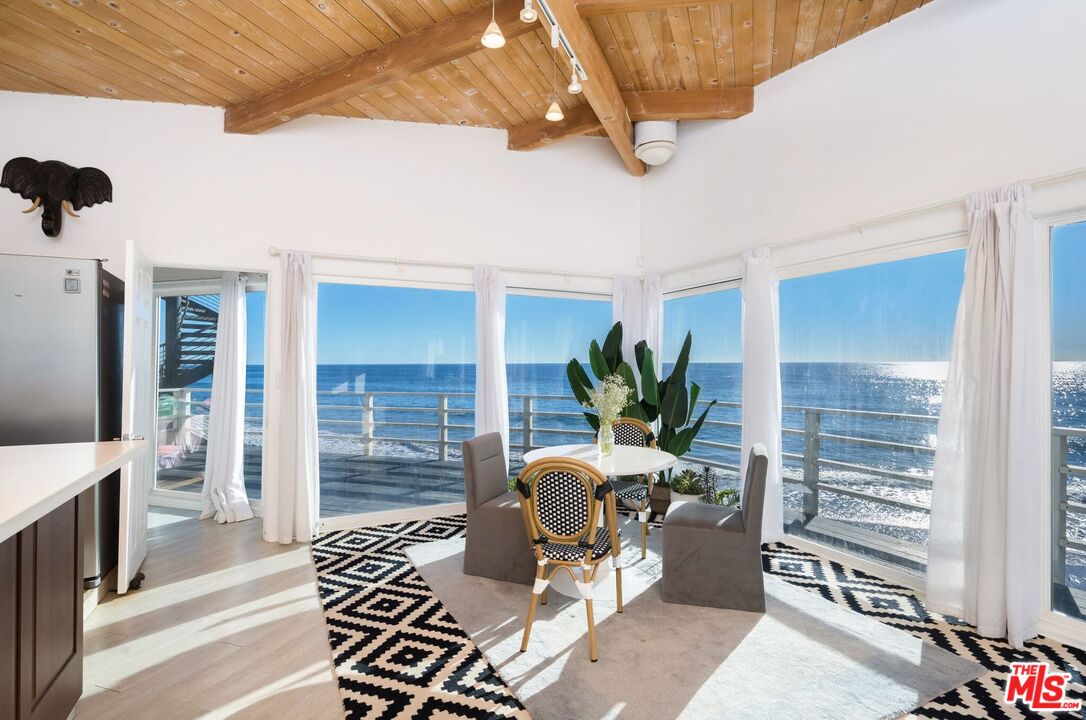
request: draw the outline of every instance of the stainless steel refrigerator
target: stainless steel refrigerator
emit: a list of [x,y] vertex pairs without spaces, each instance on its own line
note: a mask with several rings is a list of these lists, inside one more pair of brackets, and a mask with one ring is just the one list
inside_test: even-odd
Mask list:
[[[120,437],[122,389],[123,282],[103,269],[100,260],[0,254],[0,445],[16,445],[114,440]],[[119,471],[99,483],[84,496],[83,509],[85,587],[96,587],[116,564],[119,508]]]

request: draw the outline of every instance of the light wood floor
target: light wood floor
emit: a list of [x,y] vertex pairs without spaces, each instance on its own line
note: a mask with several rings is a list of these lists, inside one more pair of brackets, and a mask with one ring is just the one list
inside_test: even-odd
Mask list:
[[199,718],[282,718],[343,720],[343,709],[332,671],[329,647],[308,545],[283,546],[262,542],[260,518],[229,526],[198,520],[183,511],[152,509],[144,587],[121,597],[111,593],[85,621],[84,693],[76,708],[75,718],[152,718],[156,720]]

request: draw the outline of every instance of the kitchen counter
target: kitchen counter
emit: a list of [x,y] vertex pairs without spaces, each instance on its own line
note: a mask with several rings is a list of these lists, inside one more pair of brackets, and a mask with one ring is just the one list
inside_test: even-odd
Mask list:
[[147,444],[145,440],[130,441],[94,442],[0,447],[0,544],[81,493],[132,459]]
[[0,447],[0,720],[24,720],[69,717],[83,690],[84,508],[89,501],[83,493],[146,449],[146,440]]

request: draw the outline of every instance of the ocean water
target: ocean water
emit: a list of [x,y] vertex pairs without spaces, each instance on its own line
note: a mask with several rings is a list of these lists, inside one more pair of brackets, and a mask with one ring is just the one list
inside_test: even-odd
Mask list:
[[[894,443],[895,447],[824,438],[819,456],[831,462],[819,470],[821,481],[929,507],[931,490],[910,482],[873,476],[857,466],[919,477],[930,477],[947,363],[783,363],[781,376],[786,477],[802,478],[802,462],[786,456],[803,454],[802,431],[811,408],[818,408],[822,434]],[[322,452],[361,453],[362,399],[357,393],[393,393],[376,397],[376,421],[400,424],[377,426],[374,453],[426,458],[437,457],[436,429],[426,426],[437,422],[437,393],[449,393],[448,458],[459,458],[459,442],[472,436],[475,369],[473,365],[319,365],[317,374],[319,427]],[[589,441],[589,437],[571,432],[589,429],[571,395],[562,364],[518,364],[509,366],[512,460],[520,458],[523,395],[534,395],[533,443],[547,445]],[[927,545],[928,513],[892,507],[824,491],[820,497],[819,513],[917,544]],[[1086,363],[1056,363],[1053,368],[1053,424],[1066,427],[1086,428]],[[701,386],[701,398],[736,404],[741,400],[742,367],[738,364],[692,363],[687,375]],[[259,443],[263,366],[248,367],[250,442]],[[689,455],[727,465],[738,465],[737,451],[695,444]],[[739,427],[706,426],[698,439],[730,445],[740,445]],[[1086,587],[1086,555],[1069,552],[1069,584]],[[1072,439],[1068,447],[1070,465],[1086,466],[1086,439]],[[713,421],[740,423],[741,408],[716,406],[708,416]],[[1067,492],[1071,500],[1086,503],[1086,477],[1070,477]],[[1086,542],[1086,518],[1072,514],[1067,521],[1070,537]],[[799,485],[785,483],[785,507],[800,508],[802,498]],[[205,400],[210,394],[210,377],[193,387],[193,400]],[[856,415],[841,411],[861,411],[911,416],[886,418]],[[739,485],[735,472],[724,470],[721,487]]]

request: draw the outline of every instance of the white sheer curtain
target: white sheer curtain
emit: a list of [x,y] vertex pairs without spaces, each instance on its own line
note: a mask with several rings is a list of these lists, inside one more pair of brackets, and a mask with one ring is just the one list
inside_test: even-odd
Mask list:
[[613,281],[612,304],[613,322],[622,322],[623,328],[622,354],[624,359],[632,366],[638,384],[641,379],[637,369],[634,348],[637,342],[644,340],[653,352],[657,373],[661,370],[663,331],[662,327],[663,307],[662,285],[660,275],[650,275],[643,277],[616,276]]
[[976,626],[981,636],[1005,637],[1018,648],[1035,633],[1040,608],[1043,540],[1041,499],[1049,484],[1044,471],[1050,424],[1045,416],[1046,376],[1040,348],[1046,347],[1043,291],[1037,245],[1033,238],[1029,186],[1017,184],[968,196],[969,240],[964,283],[959,304],[937,438],[927,574],[927,603],[930,610],[959,617]]
[[741,293],[743,302],[742,323],[743,378],[742,385],[741,477],[745,476],[750,449],[756,443],[764,444],[771,459],[767,474],[762,527],[762,542],[775,542],[783,539],[782,453],[781,442],[781,393],[779,347],[779,282],[768,247],[744,252],[744,269]]
[[216,335],[205,473],[202,490],[203,508],[200,519],[212,517],[219,523],[243,521],[253,517],[244,486],[244,432],[246,365],[246,319],[245,278],[236,272],[226,272],[223,278]]
[[505,450],[506,463],[508,469],[509,429],[509,412],[505,348],[506,306],[506,289],[504,279],[499,269],[487,266],[479,266],[474,269],[476,308],[476,354],[475,435],[493,432],[500,432]]
[[285,250],[282,256],[281,364],[277,418],[278,443],[265,451],[278,453],[274,481],[265,484],[265,509],[264,536],[266,540],[286,544],[296,541],[311,541],[315,535],[319,517],[319,475],[316,404],[316,289],[312,276],[310,255]]

